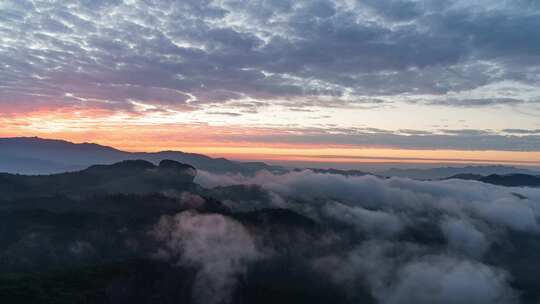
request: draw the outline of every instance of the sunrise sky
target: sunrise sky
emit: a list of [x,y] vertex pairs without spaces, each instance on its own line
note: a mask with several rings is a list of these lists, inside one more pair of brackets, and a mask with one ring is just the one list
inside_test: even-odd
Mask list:
[[540,2],[531,0],[400,1],[354,0],[256,0],[252,1],[220,0],[147,1],[123,0],[50,1],[0,0],[0,137],[35,136],[104,144],[131,151],[179,150],[246,160],[336,163],[402,162],[409,163],[499,163],[540,167]]

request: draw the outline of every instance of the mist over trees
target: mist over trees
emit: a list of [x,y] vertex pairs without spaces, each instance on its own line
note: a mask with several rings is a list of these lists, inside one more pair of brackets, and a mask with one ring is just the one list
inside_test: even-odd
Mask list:
[[540,232],[539,215],[540,189],[503,187],[470,180],[421,181],[401,178],[380,178],[372,175],[352,176],[307,170],[277,174],[266,171],[253,175],[211,173],[172,161],[164,161],[157,166],[145,161],[128,161],[109,166],[95,166],[79,172],[46,176],[1,175],[2,194],[0,202],[0,268],[1,296],[13,301],[51,303],[149,303],[157,299],[164,303],[192,302],[197,303],[360,303],[537,303],[540,295],[535,275],[540,268]]

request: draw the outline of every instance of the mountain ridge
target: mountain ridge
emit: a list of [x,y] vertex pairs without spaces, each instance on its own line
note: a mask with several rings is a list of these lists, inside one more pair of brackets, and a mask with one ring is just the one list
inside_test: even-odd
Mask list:
[[128,160],[109,165],[95,165],[80,171],[43,175],[27,175],[0,173],[0,191],[3,199],[9,198],[44,197],[53,197],[58,195],[77,196],[75,197],[109,194],[127,194],[160,193],[171,191],[178,191],[195,188],[194,180],[197,170],[192,166],[169,160],[163,160],[157,166],[150,162],[143,160]]
[[507,174],[505,175],[493,174],[485,176],[476,174],[460,174],[446,178],[447,179],[453,179],[472,180],[500,186],[515,187],[540,187],[540,176],[536,175],[524,174],[516,173],[514,174]]
[[93,165],[99,164],[108,165],[126,160],[139,159],[149,161],[156,164],[163,160],[168,159],[192,165],[199,169],[212,172],[252,174],[260,170],[277,171],[283,170],[282,167],[269,165],[261,162],[243,162],[230,160],[222,158],[213,158],[202,154],[190,153],[180,151],[134,152],[123,151],[112,147],[91,143],[73,143],[68,141],[55,139],[48,139],[37,137],[11,137],[9,138],[0,138],[0,172],[24,174],[50,174],[81,170]]
[[379,175],[389,177],[404,177],[422,180],[441,179],[447,178],[458,175],[467,174],[486,176],[494,174],[500,175],[513,174],[522,174],[535,175],[540,174],[539,172],[527,169],[517,168],[512,166],[498,165],[484,165],[480,166],[470,165],[469,166],[459,167],[438,167],[426,169],[408,169],[392,168],[378,173]]
[[201,154],[170,150],[154,152],[129,152],[112,147],[89,142],[75,143],[59,139],[49,139],[37,137],[8,137],[0,139],[0,172],[31,175],[50,174],[79,171],[97,164],[108,165],[127,160],[144,160],[157,164],[161,161],[168,159],[192,165],[200,170],[221,174],[226,173],[252,175],[261,170],[265,170],[275,173],[283,173],[308,169],[316,173],[327,174],[338,174],[348,176],[360,176],[368,174],[372,174],[383,177],[403,177],[421,180],[443,179],[462,174],[472,174],[486,176],[493,174],[505,175],[510,174],[518,174],[539,175],[540,172],[510,166],[498,165],[451,167],[439,167],[427,169],[406,169],[392,168],[385,171],[373,173],[357,170],[349,170],[313,168],[287,168],[254,161],[246,162],[230,160],[223,158],[214,158]]

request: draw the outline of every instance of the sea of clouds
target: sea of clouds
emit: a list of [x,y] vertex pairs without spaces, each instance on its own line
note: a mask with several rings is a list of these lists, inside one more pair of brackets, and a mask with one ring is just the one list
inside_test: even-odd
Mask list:
[[[361,300],[365,292],[374,303],[513,303],[537,301],[533,278],[540,250],[540,189],[502,187],[466,180],[422,181],[398,178],[385,179],[374,176],[348,176],[318,173],[307,170],[283,174],[274,174],[262,171],[254,176],[220,175],[199,171],[195,181],[207,189],[225,189],[232,186],[257,187],[263,194],[260,200],[246,199],[224,200],[231,214],[206,214],[191,210],[172,216],[163,216],[152,232],[163,244],[158,254],[181,264],[195,265],[199,268],[193,294],[199,303],[221,303],[230,301],[238,281],[254,262],[276,258],[283,253],[277,245],[278,233],[265,233],[264,224],[244,224],[234,215],[248,211],[273,209],[290,210],[318,224],[318,233],[290,231],[288,238],[296,238],[286,256],[308,265],[315,272],[324,274],[352,300]],[[202,197],[183,195],[185,201],[197,200],[200,206]],[[525,271],[523,265],[528,263],[531,267]]]

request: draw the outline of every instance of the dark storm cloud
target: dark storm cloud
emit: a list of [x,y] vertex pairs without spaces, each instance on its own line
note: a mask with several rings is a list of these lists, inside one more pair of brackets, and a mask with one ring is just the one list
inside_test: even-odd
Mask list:
[[[31,105],[44,99],[41,95],[55,99],[69,93],[84,99],[96,99],[128,104],[135,100],[163,107],[185,109],[204,103],[225,101],[220,92],[228,92],[233,100],[243,95],[260,100],[277,99],[288,100],[300,96],[331,96],[353,102],[381,96],[426,94],[441,98],[415,101],[447,105],[472,106],[529,102],[529,97],[494,96],[490,97],[445,96],[450,92],[457,93],[504,81],[512,81],[533,87],[539,85],[540,57],[540,7],[532,1],[501,2],[497,1],[462,2],[418,1],[285,1],[85,1],[76,3],[35,1],[4,1],[0,13],[0,44],[2,103],[22,102]],[[81,100],[69,100],[66,105],[78,104]],[[37,95],[28,95],[29,89]]]

